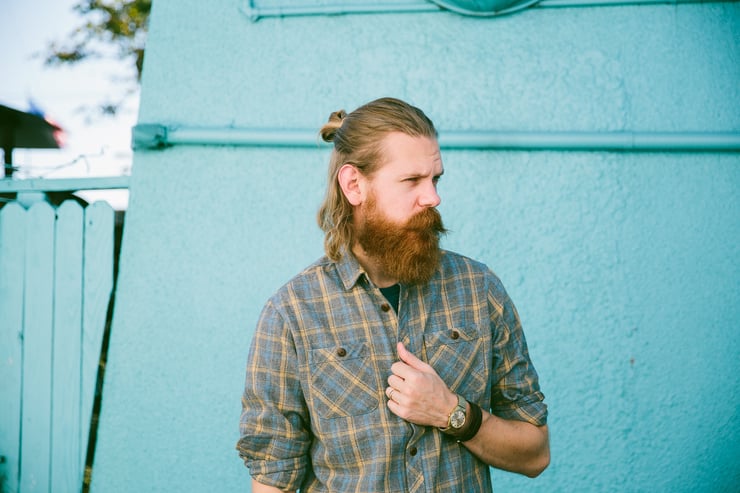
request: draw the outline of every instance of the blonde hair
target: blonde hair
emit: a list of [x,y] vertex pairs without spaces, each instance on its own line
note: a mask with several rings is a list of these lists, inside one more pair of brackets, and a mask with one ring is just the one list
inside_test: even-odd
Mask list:
[[338,173],[343,164],[351,164],[365,176],[370,176],[383,164],[381,144],[384,137],[391,132],[401,132],[409,136],[437,138],[437,132],[431,120],[419,109],[395,98],[381,98],[364,105],[348,114],[343,109],[332,113],[328,121],[319,131],[323,140],[334,144],[329,164],[327,189],[325,199],[318,212],[318,225],[325,233],[324,245],[327,256],[336,261],[341,257],[343,248],[349,249],[353,241],[354,233],[352,223],[353,206],[347,201],[338,182]]

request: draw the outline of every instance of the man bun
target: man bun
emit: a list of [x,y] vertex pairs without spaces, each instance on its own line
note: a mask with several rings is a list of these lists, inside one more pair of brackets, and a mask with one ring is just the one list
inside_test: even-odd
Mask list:
[[339,110],[330,114],[328,122],[321,127],[320,131],[320,135],[322,139],[326,142],[333,142],[335,136],[337,132],[341,127],[344,119],[348,114],[344,110]]

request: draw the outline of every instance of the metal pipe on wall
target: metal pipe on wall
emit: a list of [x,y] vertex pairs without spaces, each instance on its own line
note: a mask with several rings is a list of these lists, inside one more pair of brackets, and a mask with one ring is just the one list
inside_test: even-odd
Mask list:
[[618,6],[623,5],[646,5],[665,4],[670,5],[700,3],[735,3],[739,0],[542,0],[533,7],[552,8],[569,7],[573,8],[580,7]]
[[47,179],[49,178],[25,179],[0,179],[0,192],[58,192],[100,190],[128,189],[130,185],[130,176],[115,176],[113,177],[75,178]]
[[262,18],[271,17],[305,16],[318,15],[368,14],[373,13],[413,13],[438,12],[442,10],[439,6],[429,3],[406,3],[388,4],[340,5],[313,5],[282,7],[256,7],[253,0],[245,0],[242,5],[241,10],[251,21],[256,21]]
[[[440,148],[454,150],[539,150],[584,151],[686,152],[740,152],[740,132],[527,132],[505,131],[439,131]],[[159,149],[176,145],[207,145],[265,147],[314,148],[326,147],[315,131],[304,129],[253,129],[226,127],[218,128],[183,127],[154,124],[141,124],[133,128],[132,137],[133,148],[137,150]]]
[[714,3],[733,3],[739,0],[538,0],[520,0],[516,3],[497,11],[478,11],[454,6],[448,1],[439,3],[445,7],[423,0],[416,2],[408,2],[393,4],[324,5],[287,6],[283,7],[256,7],[254,0],[243,0],[241,10],[251,21],[256,21],[262,18],[274,17],[325,15],[399,13],[425,13],[450,11],[463,15],[479,17],[490,17],[504,15],[530,8],[568,8],[631,5]]

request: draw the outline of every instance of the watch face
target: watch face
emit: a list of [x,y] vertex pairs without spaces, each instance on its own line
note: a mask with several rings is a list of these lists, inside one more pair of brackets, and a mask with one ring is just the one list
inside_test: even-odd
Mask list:
[[459,429],[464,425],[466,416],[463,410],[457,409],[451,414],[450,419],[450,424],[452,428]]

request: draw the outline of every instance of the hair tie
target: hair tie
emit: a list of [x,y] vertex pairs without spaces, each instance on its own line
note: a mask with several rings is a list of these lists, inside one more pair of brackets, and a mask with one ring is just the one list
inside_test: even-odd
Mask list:
[[333,120],[337,120],[341,122],[347,115],[347,113],[343,109],[332,113],[330,116],[330,121]]

